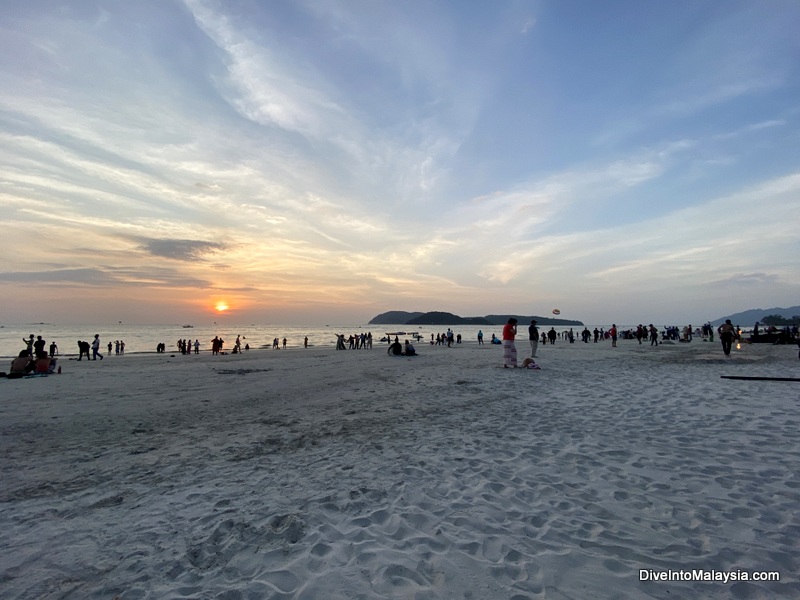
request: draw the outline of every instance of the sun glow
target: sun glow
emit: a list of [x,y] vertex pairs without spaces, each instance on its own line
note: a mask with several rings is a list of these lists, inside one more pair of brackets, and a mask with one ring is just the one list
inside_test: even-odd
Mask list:
[[216,311],[222,313],[228,310],[229,310],[229,306],[226,302],[222,301],[220,301],[216,303],[215,308]]

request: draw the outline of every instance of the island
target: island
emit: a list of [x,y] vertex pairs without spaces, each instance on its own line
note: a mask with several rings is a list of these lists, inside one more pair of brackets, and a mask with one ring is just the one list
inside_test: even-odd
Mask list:
[[439,311],[421,312],[391,311],[374,316],[368,324],[383,325],[472,325],[485,326],[502,325],[508,322],[509,318],[516,318],[520,324],[526,324],[535,319],[539,325],[566,326],[584,326],[583,321],[537,316],[505,315],[488,315],[481,317],[462,317],[452,313]]

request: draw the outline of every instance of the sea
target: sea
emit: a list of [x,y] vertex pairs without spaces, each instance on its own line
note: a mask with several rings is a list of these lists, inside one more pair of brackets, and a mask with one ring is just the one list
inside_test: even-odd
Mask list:
[[[236,339],[240,335],[242,348],[248,345],[251,350],[272,348],[274,338],[278,338],[281,348],[285,337],[287,349],[304,348],[304,338],[308,337],[308,347],[335,349],[337,335],[342,334],[346,336],[372,332],[373,345],[378,345],[397,335],[401,342],[407,339],[416,344],[427,344],[438,334],[446,333],[449,328],[462,337],[462,344],[477,344],[478,331],[482,331],[486,344],[491,340],[492,334],[502,338],[502,325],[477,326],[471,325],[389,325],[362,324],[309,326],[293,324],[237,325],[230,324],[190,325],[157,325],[123,324],[64,325],[45,323],[29,323],[20,325],[0,325],[0,358],[9,359],[18,356],[20,351],[26,348],[25,340],[32,334],[36,337],[42,335],[48,350],[51,342],[55,342],[61,356],[78,356],[78,340],[91,342],[96,334],[100,335],[102,355],[108,352],[107,343],[112,342],[112,352],[117,339],[125,342],[124,354],[155,353],[158,344],[164,343],[167,352],[178,352],[178,340],[200,341],[200,352],[210,352],[212,340],[216,335],[225,341],[223,351],[231,351]],[[519,323],[518,339],[527,339],[527,324]],[[557,332],[569,331],[569,326],[554,326]],[[618,330],[635,329],[635,325],[620,325]],[[577,337],[583,328],[575,325],[574,332]],[[547,331],[550,326],[540,326],[540,330]],[[610,324],[598,326],[607,330]]]
[[[418,335],[427,343],[434,334],[447,332],[448,326],[428,326],[356,324],[311,326],[274,324],[254,325],[213,324],[209,325],[135,325],[123,324],[64,325],[45,323],[31,323],[19,325],[0,325],[0,358],[10,359],[26,348],[25,340],[31,335],[40,336],[46,341],[46,350],[54,341],[61,356],[78,355],[78,341],[92,342],[96,333],[100,336],[102,354],[107,354],[109,341],[113,345],[118,339],[125,342],[124,354],[155,353],[158,344],[165,343],[167,353],[176,352],[178,340],[200,341],[200,352],[211,351],[211,340],[217,335],[225,341],[223,351],[230,351],[239,335],[243,349],[248,344],[251,350],[272,348],[274,338],[278,338],[282,347],[283,338],[287,340],[286,349],[304,348],[304,338],[308,337],[308,347],[335,349],[337,335],[342,334],[346,336],[372,332],[373,345],[380,344],[382,338],[398,335],[401,342],[407,339],[413,343]],[[490,341],[492,332],[500,338],[503,326],[450,326],[455,334],[461,334],[463,342],[477,343],[478,330],[483,330],[485,341]]]

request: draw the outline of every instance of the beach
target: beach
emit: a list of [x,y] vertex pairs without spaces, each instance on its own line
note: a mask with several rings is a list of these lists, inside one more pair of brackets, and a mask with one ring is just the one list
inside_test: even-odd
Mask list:
[[[800,383],[727,380],[719,376],[800,377],[796,346],[746,345],[727,359],[716,342],[672,343],[653,348],[630,341],[539,346],[540,371],[502,368],[502,349],[492,345],[417,346],[420,357],[389,357],[381,344],[370,350],[336,351],[331,348],[250,351],[240,355],[143,354],[92,361],[61,360],[62,375],[1,381],[0,591],[5,599],[415,599],[751,598],[800,597]],[[520,359],[527,355],[527,340],[518,340]],[[765,572],[773,581],[754,581]]]

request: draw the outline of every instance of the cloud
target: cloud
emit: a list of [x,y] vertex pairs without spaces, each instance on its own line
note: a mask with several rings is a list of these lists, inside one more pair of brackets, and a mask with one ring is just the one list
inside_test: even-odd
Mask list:
[[210,10],[201,0],[185,0],[199,27],[228,56],[228,79],[229,89],[220,89],[221,93],[228,98],[232,106],[245,118],[263,125],[272,125],[316,138],[332,132],[331,120],[340,122],[345,113],[318,88],[322,78],[314,72],[304,73],[311,68],[307,65],[294,64],[292,69],[280,62],[267,48],[252,41],[234,27],[226,15]]
[[781,277],[774,273],[754,272],[756,273],[738,273],[724,278],[718,279],[712,283],[713,285],[734,286],[750,287],[769,286],[775,285],[781,282]]
[[171,287],[200,289],[211,287],[208,281],[190,276],[176,270],[157,267],[128,268],[122,267],[104,267],[94,268],[71,268],[35,271],[20,271],[0,272],[0,281],[29,285],[67,287],[84,286],[102,288],[127,287]]
[[183,261],[193,261],[202,258],[207,255],[221,251],[226,249],[226,245],[218,243],[204,241],[192,240],[150,239],[142,239],[140,248],[154,256]]
[[101,269],[81,268],[79,269],[66,269],[47,271],[9,272],[0,272],[0,280],[15,283],[52,284],[77,284],[101,286],[118,283],[117,279]]

